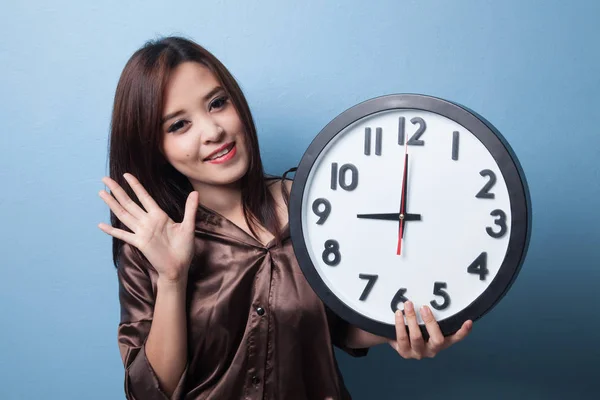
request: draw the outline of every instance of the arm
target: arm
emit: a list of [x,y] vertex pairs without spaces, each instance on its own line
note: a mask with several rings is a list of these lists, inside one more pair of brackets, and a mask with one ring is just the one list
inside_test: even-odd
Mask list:
[[186,373],[187,353],[187,344],[185,298],[185,282],[176,283],[157,279],[156,297],[145,265],[137,261],[129,245],[125,245],[122,250],[122,255],[118,270],[119,284],[119,296],[121,307],[121,321],[118,332],[119,347],[125,368],[125,393],[128,399],[149,400],[177,399],[181,397]]
[[[177,399],[183,396],[183,383],[186,375],[187,355],[186,290],[189,267],[194,254],[195,245],[194,238],[195,217],[198,204],[198,193],[193,191],[188,195],[182,222],[176,223],[162,210],[138,180],[126,172],[123,176],[137,196],[139,203],[132,200],[125,190],[113,179],[105,176],[102,181],[111,189],[111,195],[103,189],[98,193],[122,224],[109,225],[104,223],[97,225],[101,230],[125,243],[120,252],[117,264],[121,310],[121,321],[118,334],[121,355],[126,368],[125,391],[128,399],[161,400],[172,398]],[[157,271],[158,277],[155,289],[149,275],[150,270]],[[142,256],[132,248],[138,249]]]
[[346,346],[353,349],[368,348],[381,344],[385,343],[389,343],[391,340],[385,337],[378,336],[371,333],[365,331],[355,326],[351,325],[348,328],[348,333],[346,337]]
[[331,339],[334,346],[338,347],[341,350],[353,357],[363,357],[367,355],[369,348],[363,346],[354,339],[355,330],[359,330],[358,329],[344,320],[332,311],[329,307],[325,306],[325,309],[328,321]]
[[160,385],[169,396],[173,394],[186,367],[187,357],[186,306],[185,302],[187,281],[179,282],[162,281],[160,277],[157,282],[157,294],[153,320],[146,344],[146,355],[157,376]]

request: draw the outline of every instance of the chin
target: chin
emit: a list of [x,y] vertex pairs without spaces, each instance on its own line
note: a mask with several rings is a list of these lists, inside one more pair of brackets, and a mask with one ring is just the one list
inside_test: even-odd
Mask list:
[[218,186],[227,186],[234,185],[240,182],[243,177],[247,174],[248,170],[248,166],[247,164],[242,167],[234,166],[224,171],[220,171],[211,173],[210,176],[198,177],[196,180],[200,182],[205,182],[206,184]]
[[240,174],[242,175],[238,175],[231,177],[223,177],[225,178],[214,183],[220,185],[226,186],[235,185],[241,183],[242,178],[246,175],[244,174]]

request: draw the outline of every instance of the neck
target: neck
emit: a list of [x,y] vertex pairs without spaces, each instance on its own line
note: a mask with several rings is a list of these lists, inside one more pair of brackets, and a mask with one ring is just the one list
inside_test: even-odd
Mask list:
[[239,182],[229,185],[205,185],[196,183],[192,183],[192,185],[199,194],[199,203],[204,206],[215,211],[220,214],[228,218],[235,215],[239,215],[243,214],[243,209],[241,188]]

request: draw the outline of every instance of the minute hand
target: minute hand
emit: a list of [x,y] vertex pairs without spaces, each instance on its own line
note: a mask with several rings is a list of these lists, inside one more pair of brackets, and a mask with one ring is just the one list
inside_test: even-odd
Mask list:
[[[357,214],[357,218],[382,220],[399,221],[400,219],[400,213],[376,213],[374,214]],[[404,221],[414,221],[421,220],[421,214],[412,214],[408,213],[404,215]]]

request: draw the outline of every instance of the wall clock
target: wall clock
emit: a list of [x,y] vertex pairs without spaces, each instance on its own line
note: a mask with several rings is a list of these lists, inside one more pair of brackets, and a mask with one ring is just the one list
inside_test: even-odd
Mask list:
[[[516,156],[503,136],[484,118],[458,104],[431,96],[412,94],[394,94],[370,99],[346,110],[326,125],[307,148],[296,170],[290,201],[290,226],[293,248],[306,279],[324,303],[345,320],[377,335],[395,338],[394,314],[409,298],[417,309],[422,305],[429,305],[445,336],[452,334],[468,319],[477,320],[492,309],[508,291],[516,278],[526,255],[531,227],[531,204],[524,174]],[[418,316],[422,332],[427,336],[422,319]]]

